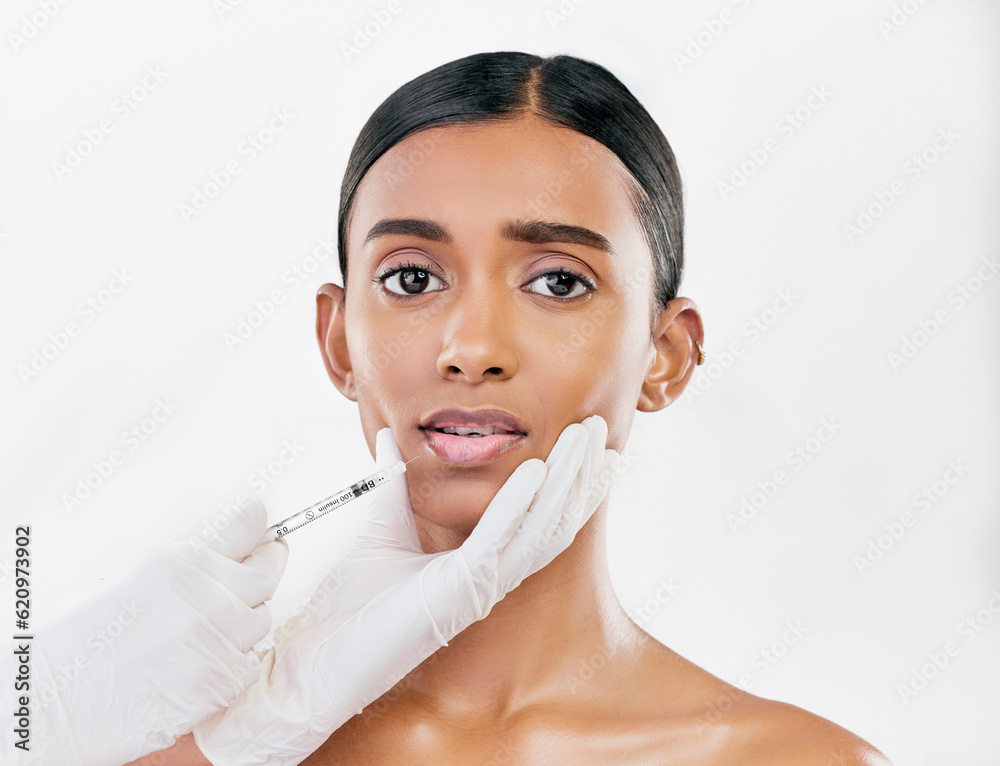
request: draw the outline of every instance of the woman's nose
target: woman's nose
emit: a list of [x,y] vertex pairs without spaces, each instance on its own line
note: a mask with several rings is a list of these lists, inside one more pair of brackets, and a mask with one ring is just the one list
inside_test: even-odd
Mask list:
[[517,369],[515,308],[511,299],[499,294],[494,285],[494,291],[477,290],[457,299],[454,309],[445,321],[441,352],[438,361],[438,370],[442,377],[451,379],[463,377],[473,384],[488,379],[506,379],[515,374]]

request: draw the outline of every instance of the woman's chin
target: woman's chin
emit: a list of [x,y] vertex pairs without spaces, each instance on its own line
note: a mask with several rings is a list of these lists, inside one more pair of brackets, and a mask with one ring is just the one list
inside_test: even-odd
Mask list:
[[473,530],[481,518],[488,503],[483,505],[447,502],[428,508],[414,508],[414,515],[416,519],[418,529],[436,534],[452,533],[466,538]]
[[410,496],[414,514],[422,544],[426,538],[441,542],[457,542],[449,548],[457,547],[464,539],[470,535],[493,500],[499,488],[490,483],[486,486],[460,488],[453,484],[447,491],[438,490],[423,498],[411,488]]
[[465,542],[469,535],[459,530],[427,522],[417,517],[417,530],[419,543],[422,551],[426,554],[440,553],[457,549]]

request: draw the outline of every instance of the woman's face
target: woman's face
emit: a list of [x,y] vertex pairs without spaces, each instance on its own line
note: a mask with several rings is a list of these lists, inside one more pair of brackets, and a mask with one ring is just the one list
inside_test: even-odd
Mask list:
[[[508,122],[434,127],[407,137],[383,155],[366,174],[357,190],[347,233],[349,263],[346,306],[339,307],[340,288],[329,284],[320,289],[317,329],[330,375],[342,393],[358,403],[363,429],[373,456],[376,432],[389,426],[404,460],[421,457],[406,467],[410,496],[422,538],[442,540],[467,535],[516,466],[530,458],[546,459],[565,426],[597,413],[609,424],[607,447],[622,451],[636,409],[658,410],[679,394],[690,373],[687,343],[668,342],[665,324],[679,337],[701,337],[697,311],[687,299],[677,298],[653,328],[661,340],[651,341],[649,323],[653,277],[649,250],[629,202],[630,175],[614,154],[590,138],[533,116]],[[421,427],[436,412],[450,406],[473,410],[497,409],[515,416],[525,434],[492,459],[468,462],[442,455],[431,443],[442,436]],[[455,452],[478,437],[451,436]],[[679,323],[672,320],[685,306],[690,309]],[[565,268],[582,278],[554,273]]]

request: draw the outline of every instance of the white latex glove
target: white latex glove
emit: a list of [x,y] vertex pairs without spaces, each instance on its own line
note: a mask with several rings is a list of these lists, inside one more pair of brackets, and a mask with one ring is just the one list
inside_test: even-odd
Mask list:
[[[427,554],[420,547],[405,475],[369,496],[363,529],[351,551],[326,577],[304,609],[275,631],[275,644],[263,658],[260,682],[248,688],[226,711],[193,730],[198,748],[216,766],[263,764],[291,766],[305,759],[345,722],[394,686],[399,680],[465,628],[483,617],[511,590],[563,551],[607,494],[616,475],[611,467],[620,456],[606,447],[607,425],[598,415],[566,427],[545,462],[532,458],[519,465],[498,492],[466,541],[456,550]],[[376,436],[376,464],[382,468],[402,459],[390,429],[384,427]]]
[[208,542],[185,540],[169,545],[121,572],[82,601],[39,623],[30,649],[31,697],[42,705],[31,712],[30,752],[24,753],[7,742],[11,723],[4,722],[4,763],[87,766],[117,766],[170,746],[202,720],[226,707],[245,687],[259,679],[260,661],[252,647],[269,633],[271,620],[266,604],[285,569],[288,553],[287,541],[279,540],[257,545],[266,529],[266,510],[254,500],[235,513],[222,535]]

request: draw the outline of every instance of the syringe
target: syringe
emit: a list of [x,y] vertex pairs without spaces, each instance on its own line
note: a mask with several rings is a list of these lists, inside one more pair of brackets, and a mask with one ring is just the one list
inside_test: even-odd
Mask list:
[[413,460],[405,462],[400,461],[372,474],[356,483],[268,528],[263,535],[262,540],[279,539],[319,518],[332,510],[340,508],[367,493],[385,484],[405,472],[407,463]]

